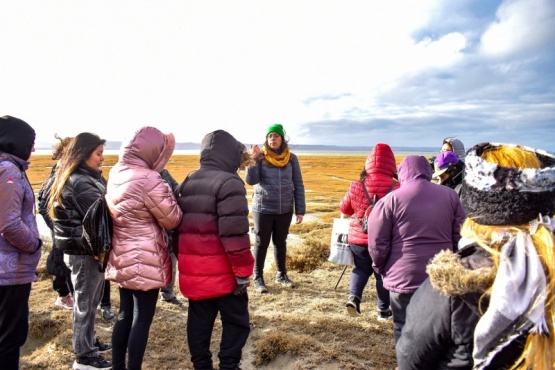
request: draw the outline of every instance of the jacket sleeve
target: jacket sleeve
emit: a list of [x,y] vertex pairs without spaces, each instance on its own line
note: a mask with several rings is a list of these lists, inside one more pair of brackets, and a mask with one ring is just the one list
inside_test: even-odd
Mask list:
[[171,189],[165,184],[164,180],[153,172],[146,181],[146,183],[151,185],[144,189],[144,197],[146,207],[162,228],[167,229],[173,229],[180,225],[182,216],[182,212]]
[[217,197],[217,207],[219,235],[225,251],[232,267],[235,277],[248,277],[252,275],[254,264],[254,259],[250,247],[248,212],[249,214],[248,203],[246,197],[246,191],[243,183],[239,177],[227,181],[220,187]]
[[368,231],[368,249],[373,261],[373,267],[378,274],[385,275],[386,271],[384,269],[390,255],[391,248],[393,224],[394,222],[392,212],[389,205],[391,204],[391,197],[378,202],[377,202],[368,218],[368,224],[373,225]]
[[457,194],[453,201],[455,205],[455,214],[453,226],[452,241],[453,239],[453,251],[456,251],[458,248],[458,243],[461,238],[460,232],[462,224],[463,224],[466,218],[466,214],[462,206],[460,199]]
[[341,213],[342,213],[349,216],[353,215],[355,211],[354,211],[351,200],[351,196],[353,187],[353,183],[352,182],[349,188],[345,194],[341,202],[340,203],[340,209]]
[[7,166],[0,166],[0,204],[2,205],[0,209],[0,234],[10,245],[25,253],[33,254],[41,247],[42,243],[35,234],[25,223],[22,218],[22,207],[24,196],[24,190],[20,182],[27,182],[22,176],[20,171],[12,164]]
[[54,180],[54,176],[55,166],[50,175],[44,182],[39,192],[38,197],[38,209],[46,224],[53,231],[53,222],[51,218],[48,213],[48,199],[50,192],[51,187]]
[[299,162],[297,156],[291,153],[292,173],[292,179],[294,187],[295,213],[297,215],[303,215],[306,213],[305,192],[303,180]]
[[162,178],[170,187],[173,193],[176,190],[179,185],[178,183],[168,170],[165,169],[161,171],[160,174]]
[[90,206],[100,197],[103,196],[104,190],[99,189],[97,185],[98,180],[95,179],[90,176],[79,176],[76,181],[72,190],[72,195],[76,209],[82,221]]
[[256,159],[255,160],[255,164],[246,168],[246,171],[245,182],[250,185],[254,185],[259,183],[260,181],[261,165],[262,165],[260,160]]
[[416,369],[425,370],[438,368],[439,357],[446,355],[445,350],[452,344],[451,337],[451,307],[450,298],[434,290],[428,278],[418,289],[413,296],[407,308],[406,321],[400,338],[396,346],[396,352],[399,369],[408,370]]

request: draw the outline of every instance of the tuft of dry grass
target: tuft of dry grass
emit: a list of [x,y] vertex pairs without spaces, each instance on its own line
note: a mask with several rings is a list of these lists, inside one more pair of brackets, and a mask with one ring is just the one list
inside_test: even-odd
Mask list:
[[[377,300],[373,278],[369,282],[364,292],[361,317],[353,318],[346,314],[344,305],[348,291],[349,275],[347,271],[334,291],[343,267],[327,262],[333,218],[340,216],[339,203],[352,181],[357,180],[364,165],[365,156],[304,156],[299,156],[306,190],[307,212],[303,223],[291,226],[288,242],[288,275],[298,286],[293,290],[274,283],[275,266],[272,252],[268,253],[264,277],[270,292],[262,295],[249,289],[249,307],[251,322],[251,333],[243,352],[241,368],[245,370],[260,369],[274,370],[291,369],[358,369],[389,370],[395,367],[394,341],[391,322],[379,322],[376,318]],[[56,294],[52,289],[51,278],[45,270],[45,260],[51,245],[46,242],[38,269],[38,279],[33,285],[30,301],[30,328],[28,340],[22,350],[21,367],[25,369],[68,369],[73,361],[71,319],[71,312],[53,307]],[[185,302],[182,308],[159,302],[151,328],[143,365],[144,369],[192,369],[187,345],[186,314],[187,302],[176,287],[176,295]],[[54,162],[47,156],[33,156],[28,174],[33,188],[37,193]],[[179,183],[189,173],[198,167],[198,156],[172,156],[167,167]],[[96,324],[97,335],[104,341],[110,341],[113,323],[105,323],[98,312]],[[216,321],[211,346],[216,365],[222,324]],[[116,312],[119,308],[119,296],[116,284],[111,284],[112,305]],[[104,176],[108,177],[110,168],[117,160],[117,156],[106,156]],[[249,202],[253,187],[246,185]]]

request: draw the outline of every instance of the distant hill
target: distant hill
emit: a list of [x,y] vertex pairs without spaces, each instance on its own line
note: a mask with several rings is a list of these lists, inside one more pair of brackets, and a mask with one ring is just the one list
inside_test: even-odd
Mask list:
[[[366,152],[371,150],[372,146],[349,146],[327,145],[316,145],[295,144],[291,145],[293,150],[304,151],[333,152],[333,151],[342,152]],[[426,153],[438,151],[438,148],[434,147],[392,147],[393,152],[419,152]],[[200,150],[200,143],[184,142],[177,142],[175,149],[178,150]],[[105,147],[106,150],[118,150],[121,146],[121,141],[107,141]],[[46,143],[37,143],[36,149],[43,149],[45,150],[52,149],[52,144]],[[244,144],[248,147],[250,145]]]

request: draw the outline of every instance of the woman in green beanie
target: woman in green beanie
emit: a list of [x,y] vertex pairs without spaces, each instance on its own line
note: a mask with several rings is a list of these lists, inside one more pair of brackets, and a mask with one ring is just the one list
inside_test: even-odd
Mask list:
[[271,239],[274,245],[274,256],[277,269],[277,273],[274,281],[282,286],[294,288],[295,284],[288,278],[286,267],[286,241],[294,212],[296,219],[296,224],[301,223],[306,210],[304,188],[299,162],[296,155],[290,152],[288,142],[285,138],[285,130],[281,124],[277,123],[270,126],[267,131],[265,140],[261,150],[256,144],[252,149],[251,157],[255,161],[252,166],[247,167],[246,176],[246,182],[250,185],[254,185],[252,209],[256,239],[254,249],[255,260],[254,275],[254,286],[257,291],[263,293],[268,292],[263,276],[264,265],[268,247]]

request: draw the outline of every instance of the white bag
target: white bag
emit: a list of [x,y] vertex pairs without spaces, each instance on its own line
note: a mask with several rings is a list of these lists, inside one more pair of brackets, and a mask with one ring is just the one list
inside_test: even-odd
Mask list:
[[350,219],[344,218],[342,214],[340,218],[334,218],[330,244],[330,255],[327,261],[340,265],[353,265],[354,263],[353,255],[348,242],[348,236]]

